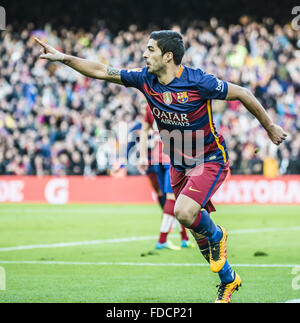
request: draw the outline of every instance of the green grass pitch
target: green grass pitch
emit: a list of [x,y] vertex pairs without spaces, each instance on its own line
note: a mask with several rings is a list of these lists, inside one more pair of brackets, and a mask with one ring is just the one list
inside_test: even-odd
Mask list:
[[[19,204],[0,204],[0,264],[2,268],[0,281],[0,302],[88,302],[111,303],[195,303],[214,302],[216,294],[216,286],[219,282],[218,275],[212,273],[199,252],[198,248],[175,251],[169,250],[155,251],[154,246],[159,233],[161,210],[157,205],[75,205],[58,206]],[[228,228],[228,259],[243,280],[243,287],[233,295],[232,302],[284,302],[300,298],[300,207],[286,206],[219,206],[213,216],[216,223]],[[174,230],[169,239],[177,246],[180,241],[178,232]]]

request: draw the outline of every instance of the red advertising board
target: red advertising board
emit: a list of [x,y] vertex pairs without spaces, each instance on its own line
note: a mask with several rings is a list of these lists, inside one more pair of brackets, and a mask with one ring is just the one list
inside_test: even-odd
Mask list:
[[216,193],[213,198],[215,203],[226,204],[300,204],[300,176],[283,176],[273,179],[269,179],[262,176],[243,176],[231,175]]
[[69,203],[154,203],[154,193],[147,178],[142,176],[130,176],[122,178],[117,178],[105,176],[101,177],[83,177],[79,176],[59,177],[26,177],[0,176],[0,202],[15,202],[38,203],[62,204]]
[[[55,204],[80,203],[156,203],[155,194],[146,176],[130,176],[121,178],[117,178],[105,176],[101,177],[82,177],[78,176],[60,177],[36,177],[0,176],[0,203],[46,203]],[[300,176],[284,176],[273,179],[268,179],[261,176],[233,176],[229,177],[213,197],[213,201],[217,204],[300,204]]]

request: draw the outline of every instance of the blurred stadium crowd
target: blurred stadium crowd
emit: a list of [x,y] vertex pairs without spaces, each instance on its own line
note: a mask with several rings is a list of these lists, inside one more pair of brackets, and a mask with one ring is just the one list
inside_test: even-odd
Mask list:
[[[93,32],[76,29],[52,29],[50,23],[42,30],[36,30],[30,22],[22,32],[17,32],[10,26],[0,36],[0,174],[33,175],[96,175],[109,174],[114,165],[114,155],[119,145],[117,133],[123,138],[128,136],[128,131],[142,119],[145,103],[143,96],[136,90],[96,80],[85,78],[62,64],[52,63],[38,59],[40,48],[33,40],[33,36],[37,36],[63,52],[92,60],[99,60],[114,67],[135,68],[144,66],[142,55],[151,30],[140,30],[134,25],[115,34],[100,24],[93,27]],[[288,25],[280,26],[270,18],[261,23],[254,22],[243,16],[238,24],[223,26],[214,17],[208,23],[191,22],[188,28],[181,30],[178,25],[172,27],[183,33],[186,47],[186,52],[183,64],[198,67],[222,79],[250,88],[276,122],[289,132],[288,140],[279,148],[271,143],[263,129],[239,102],[215,101],[213,106],[215,123],[219,133],[225,137],[230,156],[232,174],[264,174],[271,177],[280,174],[300,174],[300,35]],[[134,153],[128,167],[128,174],[138,174],[136,167],[131,167],[138,156]]]

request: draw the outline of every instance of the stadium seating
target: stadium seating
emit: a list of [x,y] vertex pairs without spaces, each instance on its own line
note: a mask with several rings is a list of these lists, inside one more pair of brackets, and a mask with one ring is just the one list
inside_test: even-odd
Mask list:
[[[33,41],[33,36],[37,36],[67,53],[93,60],[99,60],[117,67],[131,68],[144,66],[142,55],[149,34],[149,30],[139,30],[133,25],[128,29],[115,34],[105,28],[94,27],[95,33],[72,29],[53,30],[50,23],[44,30],[35,30],[32,23],[20,32],[15,32],[11,26],[0,35],[0,175],[106,175],[113,169],[115,153],[119,146],[117,132],[123,125],[127,125],[127,131],[141,117],[145,103],[141,94],[134,90],[100,81],[85,78],[64,65],[51,63],[38,59],[40,49]],[[275,120],[290,134],[286,143],[279,148],[271,144],[265,132],[254,118],[237,102],[214,101],[214,122],[219,132],[225,137],[230,154],[231,170],[233,174],[263,174],[265,170],[269,171],[271,164],[273,174],[300,174],[300,94],[299,45],[296,34],[289,25],[281,26],[271,21],[263,23],[247,21],[225,27],[219,24],[215,18],[205,24],[193,24],[185,30],[180,30],[184,35],[186,50],[184,64],[194,67],[198,67],[223,79],[250,88]],[[137,169],[131,167],[131,174],[137,174]]]

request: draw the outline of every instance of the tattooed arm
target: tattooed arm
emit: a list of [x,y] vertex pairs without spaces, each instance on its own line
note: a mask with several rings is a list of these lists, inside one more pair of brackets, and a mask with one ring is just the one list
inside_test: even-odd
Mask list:
[[34,39],[42,46],[40,58],[49,60],[54,62],[55,61],[61,62],[77,71],[82,74],[89,77],[103,80],[119,84],[123,84],[121,80],[121,69],[113,68],[104,64],[97,62],[88,61],[88,60],[68,55],[61,53],[51,46],[43,42],[37,38]]

